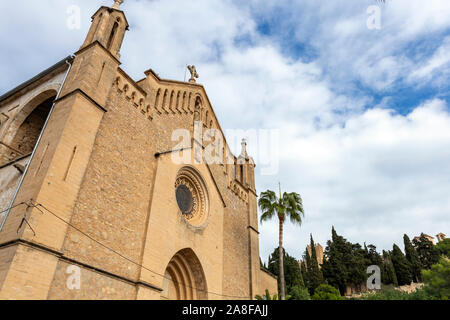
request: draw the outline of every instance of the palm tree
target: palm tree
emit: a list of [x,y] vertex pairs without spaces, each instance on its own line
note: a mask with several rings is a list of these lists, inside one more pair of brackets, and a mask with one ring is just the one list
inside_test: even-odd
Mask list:
[[277,197],[275,192],[270,190],[261,193],[258,205],[262,213],[261,218],[261,223],[270,220],[275,216],[277,216],[279,220],[279,259],[280,291],[280,297],[282,301],[286,299],[285,291],[284,266],[283,261],[283,224],[288,217],[292,223],[301,225],[304,214],[302,199],[300,195],[294,192],[281,194],[281,185],[279,185],[279,197]]

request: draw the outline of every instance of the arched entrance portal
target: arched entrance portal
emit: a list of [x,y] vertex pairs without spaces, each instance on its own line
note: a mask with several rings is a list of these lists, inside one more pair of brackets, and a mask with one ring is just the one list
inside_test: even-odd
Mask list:
[[168,300],[208,300],[206,279],[200,262],[194,252],[190,249],[185,249],[180,251],[172,258],[167,267],[165,272],[165,276],[163,280],[163,291],[161,294],[161,299]]

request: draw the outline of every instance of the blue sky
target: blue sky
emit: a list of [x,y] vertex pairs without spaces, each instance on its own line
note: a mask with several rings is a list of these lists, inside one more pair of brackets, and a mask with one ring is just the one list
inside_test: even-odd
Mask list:
[[[384,5],[372,0],[251,0],[247,1],[219,0],[180,0],[162,1],[126,0],[123,6],[131,26],[121,50],[123,67],[135,80],[143,78],[143,71],[152,68],[164,78],[183,80],[186,64],[195,64],[223,129],[277,129],[281,131],[278,152],[280,167],[275,175],[264,175],[257,169],[257,188],[259,192],[277,187],[279,180],[285,190],[300,192],[305,202],[306,217],[302,228],[286,225],[285,247],[292,256],[301,257],[311,233],[323,246],[330,237],[331,226],[351,241],[373,243],[380,249],[391,249],[393,241],[401,245],[404,232],[411,237],[423,232],[434,235],[439,232],[450,233],[450,89],[450,1],[443,0],[390,0]],[[90,17],[100,5],[111,5],[112,1],[73,0],[17,1],[0,2],[0,26],[2,73],[0,92],[5,92],[77,50],[83,41],[90,24]],[[277,227],[275,222],[261,225],[261,255],[264,260],[277,244]],[[67,29],[68,8],[77,4],[81,11],[80,29]],[[381,29],[367,28],[367,8],[374,5],[380,9]],[[249,144],[249,149],[257,153],[256,146]],[[233,150],[239,151],[238,143]]]

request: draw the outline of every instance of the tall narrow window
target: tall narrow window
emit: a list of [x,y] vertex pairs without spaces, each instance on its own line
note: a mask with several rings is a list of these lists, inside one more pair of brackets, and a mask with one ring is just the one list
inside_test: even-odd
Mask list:
[[110,50],[112,46],[114,38],[115,38],[115,35],[117,31],[118,26],[119,26],[118,22],[115,22],[110,35],[107,45],[107,49]]

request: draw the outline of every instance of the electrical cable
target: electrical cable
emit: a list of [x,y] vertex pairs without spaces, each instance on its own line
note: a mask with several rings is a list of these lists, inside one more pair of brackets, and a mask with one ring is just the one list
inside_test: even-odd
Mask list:
[[86,233],[75,226],[68,222],[52,211],[47,208],[43,205],[39,203],[34,204],[32,199],[30,200],[31,206],[37,209],[43,214],[45,213],[38,207],[44,208],[43,209],[52,215],[56,218],[69,226],[88,238],[101,246],[133,264],[134,264],[152,273],[170,281],[174,283],[197,291],[206,293],[218,296],[230,298],[251,300],[251,298],[247,296],[242,296],[226,295],[213,292],[192,287],[176,281],[150,269],[136,262],[104,244]]

